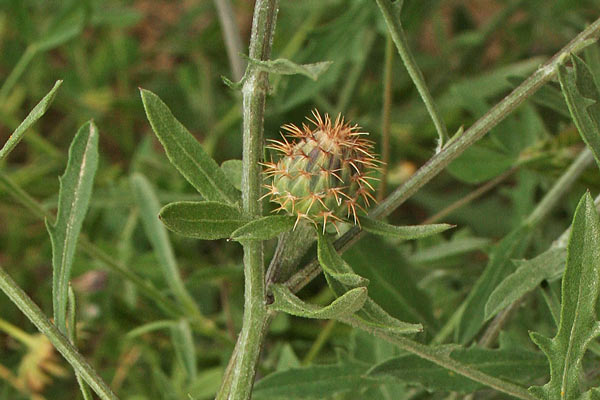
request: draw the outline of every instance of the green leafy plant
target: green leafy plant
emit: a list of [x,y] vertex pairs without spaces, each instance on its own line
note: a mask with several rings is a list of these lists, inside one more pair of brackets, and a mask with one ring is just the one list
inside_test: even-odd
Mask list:
[[[312,2],[256,1],[253,8],[227,0],[214,0],[215,6],[161,2],[152,5],[67,1],[48,18],[43,3],[14,1],[0,15],[0,23],[21,42],[0,41],[6,50],[0,60],[9,71],[0,87],[0,122],[13,131],[0,150],[0,231],[0,288],[14,307],[2,304],[0,359],[1,398],[202,399],[397,399],[515,398],[533,400],[600,398],[596,365],[599,354],[597,310],[600,260],[600,218],[591,192],[597,192],[600,159],[600,22],[596,2],[508,1],[481,23],[471,5],[453,2],[366,0]],[[243,48],[238,21],[251,21],[248,50]],[[206,29],[201,43],[186,40],[192,29]],[[56,358],[55,348],[73,369],[72,379]],[[547,60],[540,56],[558,48],[558,38],[568,43]],[[21,312],[39,332],[18,323]],[[174,14],[178,22],[175,30],[163,26]],[[56,81],[47,65],[59,68],[62,80]],[[298,125],[310,109],[314,110],[308,124]],[[132,83],[140,84],[141,105]],[[20,110],[37,103],[25,117]]]

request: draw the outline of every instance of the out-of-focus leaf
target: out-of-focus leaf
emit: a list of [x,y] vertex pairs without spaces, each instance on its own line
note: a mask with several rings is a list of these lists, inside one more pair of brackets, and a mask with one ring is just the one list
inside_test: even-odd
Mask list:
[[179,171],[196,189],[207,200],[236,204],[241,195],[229,181],[223,171],[213,159],[203,150],[201,145],[173,115],[165,103],[156,94],[141,88],[141,96],[147,116],[153,130],[163,146],[170,161]]
[[274,301],[269,308],[279,311],[285,312],[292,315],[308,318],[321,319],[337,319],[341,316],[345,316],[353,313],[359,310],[364,304],[367,298],[367,291],[366,287],[355,288],[348,291],[336,299],[330,304],[324,307],[306,303],[292,293],[285,285],[277,284],[271,286],[274,299]]
[[352,268],[356,273],[369,279],[369,295],[372,299],[392,316],[401,320],[414,323],[422,323],[428,331],[435,332],[436,322],[433,316],[430,300],[427,293],[419,288],[408,261],[398,249],[377,236],[368,236],[363,238],[343,255],[346,261],[352,262]]
[[[320,232],[318,232],[318,256],[319,262],[323,268],[327,280],[329,285],[336,295],[340,296],[347,292],[351,287],[338,280],[326,271],[331,271],[336,274],[354,274],[353,270],[341,257],[337,252],[329,240]],[[412,324],[401,321],[391,316],[372,300],[368,298],[363,306],[357,313],[352,316],[360,320],[363,324],[368,325],[376,329],[381,329],[393,333],[412,333],[421,331],[423,327],[419,324]]]
[[505,237],[495,246],[490,254],[490,259],[484,271],[475,284],[465,301],[465,307],[456,331],[456,337],[459,343],[467,343],[477,334],[483,325],[485,320],[485,306],[490,295],[497,286],[514,268],[511,258],[519,257],[528,244],[531,230],[530,226],[523,226],[516,229]]
[[[544,376],[547,372],[547,364],[542,355],[525,349],[493,350],[474,347],[466,349],[453,345],[443,345],[438,348],[438,352],[448,354],[450,358],[472,368],[493,376],[511,381],[518,381],[527,382]],[[367,373],[367,377],[380,378],[392,378],[407,383],[420,385],[428,390],[451,391],[463,393],[469,393],[485,387],[481,383],[473,381],[465,376],[457,374],[427,360],[411,354],[407,354],[399,357],[393,358],[375,366]]]
[[559,80],[570,112],[574,122],[581,136],[586,144],[592,151],[598,165],[600,166],[600,92],[589,69],[582,59],[576,56],[572,56],[573,70],[569,71],[563,66],[559,67]]
[[361,228],[368,232],[379,235],[405,240],[412,240],[426,237],[440,233],[453,227],[453,225],[447,224],[418,225],[410,226],[396,226],[388,224],[382,221],[377,220],[364,216],[360,216]]
[[409,257],[409,261],[413,263],[431,263],[445,260],[450,257],[453,257],[469,253],[477,250],[481,250],[487,246],[490,242],[490,240],[486,238],[470,237],[461,237],[457,238],[453,237],[450,241],[445,242],[419,250]]
[[0,161],[2,161],[15,147],[21,140],[28,129],[44,115],[52,103],[59,88],[63,81],[59,79],[53,87],[32,110],[27,116],[9,137],[9,138],[0,151]]
[[175,354],[178,360],[181,364],[186,372],[188,381],[193,381],[197,375],[196,352],[193,338],[190,326],[188,321],[182,319],[175,325],[170,328],[171,332],[171,338],[173,345]]
[[46,225],[51,239],[52,249],[53,280],[52,293],[55,325],[66,334],[66,312],[68,296],[68,286],[76,245],[83,221],[87,212],[98,161],[98,132],[96,126],[91,122],[87,122],[79,129],[70,146],[67,165],[65,173],[61,176],[57,217],[54,226],[46,219]]
[[83,29],[85,21],[85,14],[82,7],[77,7],[65,14],[60,16],[52,26],[36,41],[35,46],[36,50],[42,52],[51,50],[65,43],[81,33]]
[[231,235],[231,239],[236,241],[253,240],[267,240],[276,237],[280,234],[292,230],[297,217],[284,215],[273,215],[271,216],[267,216],[250,221],[250,222],[234,231]]
[[375,380],[362,377],[368,368],[363,364],[346,362],[341,364],[322,366],[313,366],[302,368],[295,368],[273,373],[258,381],[255,385],[252,398],[269,400],[286,399],[324,399],[336,394],[358,390],[367,385],[377,384]]
[[479,183],[490,179],[498,175],[512,167],[516,163],[517,156],[505,153],[493,148],[484,146],[480,144],[476,144],[471,146],[447,167],[447,170],[454,176],[468,183]]
[[284,75],[293,75],[298,74],[303,75],[315,81],[317,80],[319,76],[327,70],[332,63],[331,61],[327,61],[309,64],[297,64],[287,59],[265,60],[267,61],[253,59],[246,56],[246,58],[249,62],[265,72]]
[[514,261],[517,265],[517,269],[511,274],[506,277],[494,290],[490,296],[485,307],[485,319],[487,320],[491,318],[501,310],[520,298],[528,292],[534,289],[544,280],[555,278],[563,271],[566,258],[566,248],[552,248],[530,260],[524,260]]
[[159,216],[167,228],[182,235],[207,240],[212,240],[224,238],[229,238],[234,231],[244,225],[248,222],[248,218],[243,216],[237,207],[232,206],[223,203],[211,201],[205,202],[177,202],[171,203],[163,207],[160,211]]
[[600,273],[600,220],[593,200],[588,191],[582,198],[576,210],[572,225],[572,229],[567,247],[567,260],[562,282],[562,287],[560,320],[556,336],[551,339],[535,332],[531,333],[531,338],[545,353],[550,363],[551,378],[547,385],[530,387],[530,392],[539,398],[547,400],[562,399],[579,399],[581,395],[580,377],[582,376],[582,359],[590,342],[600,335],[600,325],[597,320],[595,308],[600,290],[600,281],[598,277]]

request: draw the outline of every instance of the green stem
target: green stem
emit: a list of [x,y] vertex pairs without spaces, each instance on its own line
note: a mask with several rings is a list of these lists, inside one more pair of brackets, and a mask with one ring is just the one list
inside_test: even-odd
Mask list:
[[389,168],[390,152],[390,119],[392,100],[392,83],[393,61],[393,41],[389,34],[386,39],[383,87],[383,100],[381,128],[382,135],[381,152],[383,165],[382,166],[380,185],[377,194],[377,200],[381,201],[385,198],[387,183],[387,177]]
[[[245,295],[243,323],[236,347],[238,350],[232,372],[231,386],[221,390],[229,390],[229,400],[244,400],[250,398],[268,318],[266,303],[264,259],[262,242],[243,242],[244,258]],[[242,181],[242,204],[244,212],[251,217],[260,217],[262,213],[262,206],[259,199],[261,194],[261,167],[259,163],[263,152],[263,127],[266,97],[268,89],[268,74],[250,65],[246,75],[246,79],[242,89],[243,101],[243,148]],[[278,0],[256,0],[249,51],[250,59],[269,60],[279,4]]]
[[380,8],[389,31],[396,46],[399,54],[429,113],[437,131],[438,135],[438,143],[436,153],[439,153],[449,138],[445,124],[426,84],[423,75],[418,66],[410,50],[399,16],[399,12],[390,0],[375,0]]
[[35,347],[35,340],[27,333],[16,326],[0,318],[0,331],[2,331],[13,338],[19,341],[25,345],[31,348]]
[[[419,169],[401,186],[395,190],[382,202],[369,213],[371,217],[382,218],[390,214],[445,168],[451,162],[459,156],[468,148],[480,139],[546,83],[555,77],[558,68],[569,54],[578,52],[592,40],[596,40],[600,34],[600,18],[589,26],[538,69],[520,85],[479,119],[466,131],[459,138],[454,138],[438,153]],[[320,272],[320,268],[317,262],[313,261],[302,269],[285,283],[292,291],[297,292],[317,276]],[[344,251],[359,239],[362,233],[358,227],[354,227],[334,243],[337,250]]]
[[238,82],[242,77],[244,70],[245,62],[240,55],[242,51],[241,36],[236,21],[231,2],[230,0],[213,0],[217,9],[219,18],[228,56],[232,71],[233,79]]
[[118,400],[118,398],[93,368],[69,341],[58,329],[55,325],[51,323],[40,309],[12,279],[1,266],[0,269],[0,288],[9,298],[28,318],[37,328],[40,332],[44,334],[75,370],[101,399],[106,400]]

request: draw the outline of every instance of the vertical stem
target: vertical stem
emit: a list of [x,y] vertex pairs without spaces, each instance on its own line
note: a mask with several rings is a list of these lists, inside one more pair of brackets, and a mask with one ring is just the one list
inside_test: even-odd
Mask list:
[[382,201],[385,196],[387,183],[388,167],[390,156],[390,118],[392,99],[392,79],[393,57],[393,42],[391,37],[389,34],[386,41],[383,90],[382,127],[381,126],[382,140],[382,162],[383,160],[381,182],[378,189],[377,200]]
[[429,90],[425,82],[425,80],[409,48],[407,40],[401,25],[398,13],[394,8],[395,7],[390,0],[375,0],[380,8],[389,31],[396,46],[399,54],[428,111],[432,119],[438,134],[438,143],[436,153],[440,152],[445,142],[448,142],[448,133],[444,122]]
[[[261,242],[243,242],[244,254],[245,295],[243,325],[237,343],[238,350],[234,366],[230,388],[223,387],[222,390],[229,390],[229,400],[244,400],[250,398],[260,352],[268,318],[265,300],[265,280],[263,246]],[[268,87],[268,75],[253,66],[249,66],[246,74],[247,78],[242,89],[243,101],[243,142],[242,203],[244,212],[251,217],[259,217],[262,213],[260,198],[261,188],[261,168],[259,164],[263,150],[263,126],[266,95]],[[250,59],[267,60],[270,55],[278,7],[278,0],[256,0],[249,51]]]

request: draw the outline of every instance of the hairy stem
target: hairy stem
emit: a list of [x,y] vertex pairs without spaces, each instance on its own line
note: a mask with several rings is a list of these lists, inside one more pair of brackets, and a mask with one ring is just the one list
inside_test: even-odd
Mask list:
[[[232,371],[231,386],[221,388],[229,392],[228,398],[234,400],[244,400],[250,398],[268,318],[266,301],[263,243],[251,241],[243,243],[244,257],[245,296],[243,323],[236,347],[235,363]],[[242,89],[243,101],[243,153],[242,176],[242,204],[244,212],[250,217],[259,217],[263,214],[260,199],[261,189],[261,168],[260,164],[263,148],[263,126],[266,96],[268,88],[268,74],[250,65],[246,75],[246,79]],[[278,0],[256,0],[249,51],[250,58],[260,60],[269,60],[278,9]]]
[[[528,78],[478,120],[458,138],[453,138],[440,152],[436,154],[403,184],[395,190],[381,203],[368,214],[372,217],[382,218],[390,214],[445,168],[451,162],[498,124],[527,99],[546,83],[555,77],[558,68],[569,54],[578,52],[592,41],[597,39],[600,34],[600,18],[589,26],[557,53],[551,59],[541,66]],[[317,276],[321,272],[318,264],[315,260],[289,279],[286,284],[292,291],[297,292]],[[344,251],[359,239],[362,233],[358,227],[354,227],[334,243],[337,250]]]

